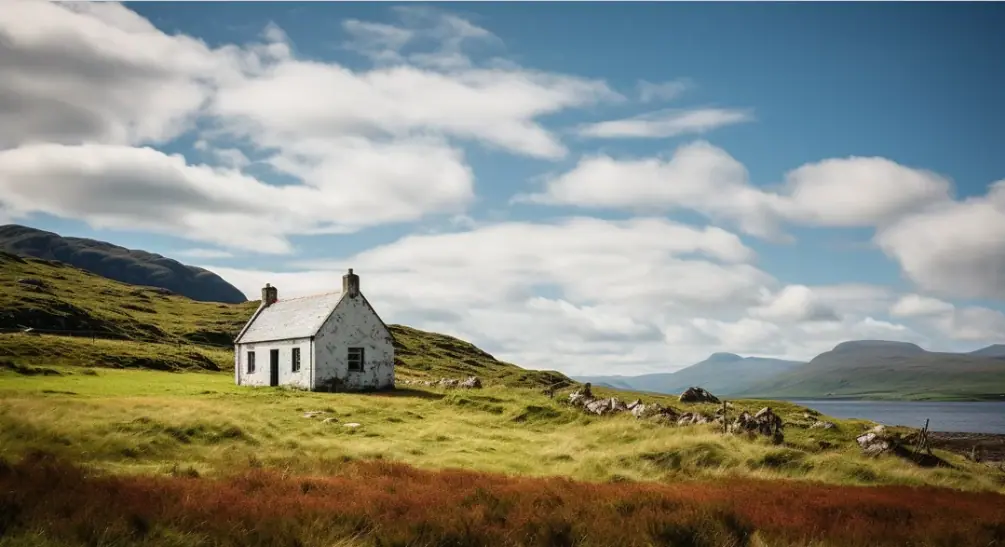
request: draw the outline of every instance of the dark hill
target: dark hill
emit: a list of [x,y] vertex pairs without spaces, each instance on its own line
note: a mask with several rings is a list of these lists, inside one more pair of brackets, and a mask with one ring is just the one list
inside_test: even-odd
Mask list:
[[1005,345],[1001,344],[996,344],[970,352],[969,355],[977,356],[1001,358],[1001,357],[1005,357]]
[[134,285],[162,288],[198,301],[208,302],[241,303],[247,301],[243,293],[217,275],[201,268],[182,264],[175,260],[144,251],[128,249],[105,242],[90,239],[62,236],[58,234],[14,224],[0,226],[0,249],[20,256],[59,261],[110,279]]

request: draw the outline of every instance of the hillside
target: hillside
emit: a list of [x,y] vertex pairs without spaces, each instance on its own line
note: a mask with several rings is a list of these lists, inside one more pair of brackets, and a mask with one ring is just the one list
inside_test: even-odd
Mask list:
[[1005,394],[1005,359],[985,356],[979,353],[965,354],[929,352],[913,344],[881,341],[853,341],[840,344],[833,349],[818,356],[805,365],[752,385],[738,394],[744,396],[799,398],[838,397],[908,399],[982,399],[1001,400]]
[[11,224],[0,226],[0,250],[21,256],[59,261],[105,277],[133,285],[163,288],[198,301],[232,303],[243,303],[247,298],[238,289],[214,273],[201,268],[182,264],[178,261],[145,251],[128,249],[105,242],[85,238],[63,237],[58,234],[24,226]]
[[714,353],[706,360],[671,373],[661,373],[633,376],[604,376],[576,377],[577,381],[586,382],[622,389],[655,393],[678,394],[692,386],[699,386],[719,395],[731,395],[741,392],[755,383],[805,364],[801,362],[766,358],[744,357],[730,353]]
[[[259,305],[257,301],[234,304],[199,302],[155,288],[132,286],[57,262],[0,253],[0,333],[0,358],[12,359],[16,364],[35,366],[56,365],[106,366],[123,368],[231,370],[233,366],[232,339]],[[486,381],[515,385],[567,385],[571,381],[560,373],[528,370],[499,360],[469,343],[447,336],[398,325],[390,325],[395,342],[399,378],[433,378],[477,375]],[[43,336],[18,333],[28,326]]]

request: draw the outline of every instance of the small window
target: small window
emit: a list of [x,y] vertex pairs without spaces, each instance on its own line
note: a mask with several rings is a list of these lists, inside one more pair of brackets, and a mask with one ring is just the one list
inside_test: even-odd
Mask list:
[[358,347],[348,348],[348,371],[363,372],[364,354],[364,348]]
[[298,372],[300,369],[300,348],[292,348],[292,372]]
[[247,354],[247,373],[252,375],[255,371],[255,352],[250,350]]

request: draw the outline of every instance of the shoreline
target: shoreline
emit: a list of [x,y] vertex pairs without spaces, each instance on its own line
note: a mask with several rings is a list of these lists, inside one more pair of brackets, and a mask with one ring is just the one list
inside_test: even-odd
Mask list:
[[974,450],[983,462],[1005,462],[1005,434],[988,433],[942,432],[928,431],[929,439],[932,448],[944,450],[967,456]]

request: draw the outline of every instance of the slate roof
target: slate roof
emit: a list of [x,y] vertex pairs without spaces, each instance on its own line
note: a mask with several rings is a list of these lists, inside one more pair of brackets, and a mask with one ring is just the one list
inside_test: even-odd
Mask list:
[[250,323],[235,342],[241,344],[309,337],[315,335],[341,299],[341,292],[327,293],[296,298],[282,299],[263,309],[252,318]]

